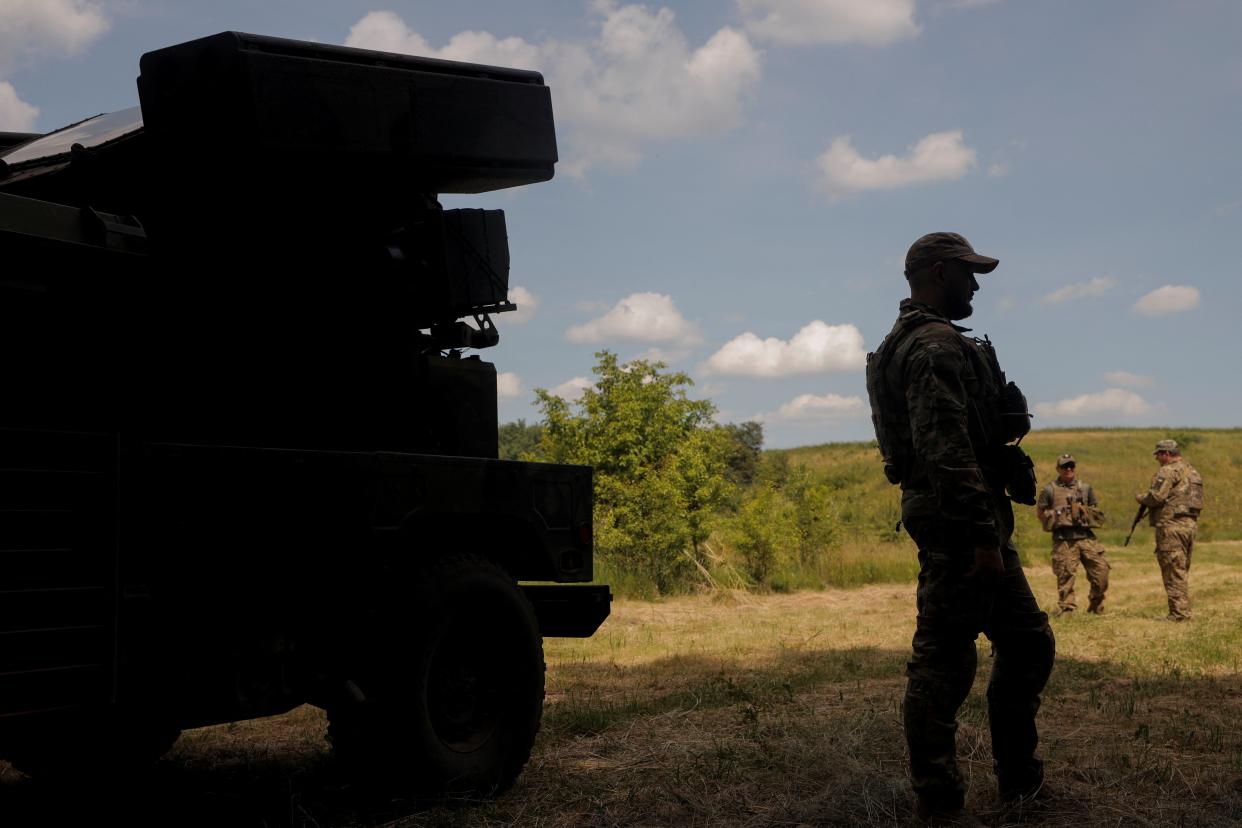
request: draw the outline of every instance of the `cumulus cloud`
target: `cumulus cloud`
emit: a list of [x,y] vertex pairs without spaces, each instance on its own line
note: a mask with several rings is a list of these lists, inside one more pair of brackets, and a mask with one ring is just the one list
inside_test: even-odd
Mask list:
[[89,0],[0,0],[0,73],[7,73],[20,63],[52,56],[76,55],[80,53],[93,41],[107,30],[109,25],[100,3]]
[[582,42],[547,39],[535,43],[516,37],[499,38],[487,32],[460,32],[438,49],[391,11],[369,12],[352,27],[345,45],[465,61],[489,63],[542,71],[552,91],[558,123],[562,128],[566,150],[562,168],[577,176],[596,164],[626,169],[640,162],[645,144],[708,136],[725,132],[741,123],[743,104],[761,76],[761,56],[743,32],[725,26],[697,47],[688,40],[669,8],[653,11],[642,5],[619,5],[611,0],[598,0],[592,5],[601,18],[596,38]]
[[1114,287],[1118,284],[1118,279],[1106,276],[1093,278],[1087,282],[1067,285],[1049,293],[1041,299],[1045,304],[1057,304],[1069,300],[1097,296],[1101,295]]
[[12,85],[4,81],[0,81],[0,130],[6,131],[27,132],[32,130],[39,111],[38,107],[29,104],[21,99]]
[[870,46],[881,46],[918,36],[919,28],[914,20],[915,0],[737,0],[748,31],[758,38],[781,44],[798,45],[858,43]]
[[1119,370],[1103,374],[1104,380],[1112,385],[1134,388],[1141,388],[1145,389],[1155,387],[1156,383],[1154,377]]
[[571,327],[565,334],[570,341],[581,344],[605,342],[611,340],[670,343],[684,346],[698,344],[701,340],[696,326],[683,317],[670,296],[651,292],[641,292],[624,298],[602,316],[581,325]]
[[568,402],[573,402],[579,399],[585,390],[592,387],[593,383],[588,379],[584,377],[574,377],[549,390],[550,393]]
[[639,354],[636,359],[644,360],[650,362],[661,362],[666,364],[670,364],[681,361],[690,355],[690,351],[685,349],[668,349],[657,347],[652,347]]
[[509,287],[508,296],[509,300],[518,306],[517,310],[508,314],[504,317],[506,322],[521,324],[530,321],[538,310],[539,303],[535,296],[526,288],[519,286]]
[[1165,285],[1145,295],[1135,303],[1134,310],[1143,316],[1155,316],[1172,314],[1190,310],[1198,306],[1200,299],[1200,292],[1196,287],[1177,285]]
[[702,369],[707,374],[748,376],[765,378],[811,373],[859,370],[865,366],[865,350],[861,332],[852,324],[830,326],[819,319],[801,328],[788,342],[772,337],[761,339],[749,330],[728,342],[706,361]]
[[905,156],[885,155],[872,159],[864,158],[853,145],[849,136],[836,137],[825,152],[818,157],[817,164],[822,176],[822,185],[829,195],[837,198],[862,191],[892,189],[936,181],[961,179],[976,166],[976,151],[965,144],[962,130],[952,130],[928,135],[909,148]]
[[859,416],[866,412],[866,407],[863,400],[857,396],[842,396],[835,394],[820,395],[802,394],[780,406],[776,412],[760,415],[760,419],[767,421],[810,422],[823,422]]
[[1078,419],[1095,418],[1096,422],[1102,423],[1109,418],[1133,418],[1154,412],[1154,407],[1143,398],[1134,392],[1118,388],[1109,388],[1100,392],[1087,394],[1054,402],[1037,403],[1033,409],[1038,416],[1053,419]]
[[517,374],[510,372],[505,372],[497,374],[497,395],[499,399],[510,399],[520,396],[523,390],[522,384],[520,378]]

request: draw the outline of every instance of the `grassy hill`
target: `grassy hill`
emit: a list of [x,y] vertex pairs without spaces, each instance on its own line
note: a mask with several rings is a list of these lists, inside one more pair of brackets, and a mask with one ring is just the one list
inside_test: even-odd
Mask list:
[[[1199,470],[1205,481],[1206,506],[1200,521],[1200,541],[1242,539],[1242,429],[1060,429],[1032,431],[1021,443],[1034,460],[1040,487],[1055,478],[1055,458],[1066,451],[1076,456],[1079,478],[1092,484],[1107,516],[1106,526],[1097,533],[1106,545],[1120,545],[1137,511],[1133,495],[1146,489],[1158,465],[1151,454],[1156,441],[1171,436],[1183,446],[1183,455]],[[766,452],[768,462],[804,466],[834,490],[835,518],[844,533],[858,543],[897,541],[893,528],[899,517],[900,490],[886,482],[874,443],[840,443]],[[1042,551],[1046,558],[1050,542],[1036,520],[1033,508],[1015,505],[1017,543],[1026,555]],[[1135,533],[1133,544],[1151,545],[1151,530],[1142,525]]]

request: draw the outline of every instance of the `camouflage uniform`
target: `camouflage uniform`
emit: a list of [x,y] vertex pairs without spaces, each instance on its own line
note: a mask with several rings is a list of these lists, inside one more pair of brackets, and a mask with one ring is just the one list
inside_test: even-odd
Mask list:
[[[1197,520],[1202,504],[1202,479],[1194,468],[1178,455],[1175,460],[1161,467],[1154,476],[1149,491],[1142,496],[1141,503],[1149,508],[1149,523],[1155,528],[1156,538],[1155,554],[1160,566],[1168,603],[1168,618],[1181,621],[1191,617],[1188,581],[1188,575],[1197,527]],[[1157,444],[1158,449],[1167,441],[1163,441]]]
[[1097,540],[1089,524],[1096,522],[1089,510],[1098,510],[1098,502],[1092,487],[1077,480],[1067,484],[1058,479],[1044,487],[1037,502],[1037,509],[1046,520],[1044,526],[1052,532],[1053,542],[1051,564],[1058,584],[1058,605],[1061,612],[1068,612],[1077,609],[1074,589],[1078,564],[1082,562],[1090,587],[1088,612],[1102,614],[1109,577],[1110,565],[1105,556],[1104,546]]
[[[904,703],[904,724],[910,755],[912,784],[921,801],[959,807],[966,788],[955,758],[956,713],[971,689],[976,671],[976,638],[981,631],[993,642],[994,660],[987,694],[994,763],[1002,797],[1036,790],[1042,781],[1042,763],[1034,756],[1038,738],[1034,719],[1054,660],[1055,641],[1047,619],[1033,596],[1012,541],[1013,511],[1005,494],[1004,449],[999,423],[1000,399],[1005,383],[988,342],[972,339],[929,306],[908,299],[901,302],[898,322],[874,354],[868,356],[867,383],[875,426],[889,480],[902,486],[902,523],[919,548],[918,611]],[[976,548],[1000,548],[1004,573],[971,573]],[[1033,471],[1028,502],[1034,503]]]

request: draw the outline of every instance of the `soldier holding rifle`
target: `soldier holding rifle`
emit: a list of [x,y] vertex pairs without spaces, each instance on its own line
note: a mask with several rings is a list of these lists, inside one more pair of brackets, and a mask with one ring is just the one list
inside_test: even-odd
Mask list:
[[1203,505],[1203,482],[1198,472],[1182,458],[1178,444],[1172,438],[1158,441],[1153,453],[1160,465],[1147,492],[1134,495],[1140,506],[1136,524],[1145,510],[1156,533],[1156,554],[1168,600],[1168,613],[1166,620],[1178,622],[1191,618],[1188,581],[1188,575],[1197,527],[1197,520]]
[[1092,486],[1076,478],[1076,460],[1071,454],[1062,454],[1057,461],[1058,478],[1041,490],[1036,511],[1044,530],[1052,533],[1053,543],[1051,563],[1058,585],[1060,615],[1076,610],[1074,585],[1078,563],[1082,562],[1090,587],[1088,613],[1103,614],[1110,566],[1106,559],[1103,545],[1096,539],[1093,528],[1102,525],[1103,517]]

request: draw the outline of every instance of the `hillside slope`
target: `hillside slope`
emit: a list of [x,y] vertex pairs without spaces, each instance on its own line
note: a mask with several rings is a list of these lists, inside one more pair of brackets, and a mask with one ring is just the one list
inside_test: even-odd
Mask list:
[[[1129,429],[1035,430],[1021,443],[1034,460],[1040,487],[1055,478],[1055,458],[1066,451],[1076,456],[1079,478],[1093,485],[1108,520],[1098,533],[1104,544],[1117,545],[1124,539],[1137,508],[1133,495],[1146,489],[1158,465],[1151,454],[1155,441],[1171,436],[1182,444],[1184,456],[1199,470],[1205,481],[1206,506],[1200,521],[1200,540],[1242,539],[1242,429]],[[838,521],[845,532],[860,541],[893,539],[893,527],[899,516],[900,489],[886,483],[875,443],[840,443],[765,452],[773,461],[783,456],[791,466],[803,465],[833,488]],[[1027,554],[1050,545],[1034,514],[1034,508],[1015,505],[1017,544]],[[1143,525],[1135,533],[1133,544],[1151,545],[1151,530]]]

